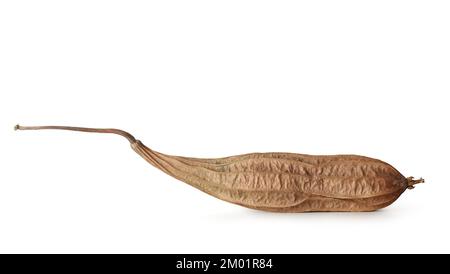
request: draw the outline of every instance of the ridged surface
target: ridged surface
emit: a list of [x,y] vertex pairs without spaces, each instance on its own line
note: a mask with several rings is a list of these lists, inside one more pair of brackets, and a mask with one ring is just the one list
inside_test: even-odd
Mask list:
[[371,211],[388,206],[398,198],[408,186],[407,179],[389,164],[376,159],[354,155],[317,156],[288,153],[254,153],[214,159],[193,158],[168,155],[152,150],[144,145],[139,140],[132,144],[132,148],[150,163],[173,177],[220,199],[249,208],[269,211],[284,212],[331,211]]

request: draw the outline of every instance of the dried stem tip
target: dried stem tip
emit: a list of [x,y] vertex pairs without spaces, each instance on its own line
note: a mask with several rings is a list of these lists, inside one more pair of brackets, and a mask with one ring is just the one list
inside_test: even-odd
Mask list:
[[58,126],[21,126],[17,124],[14,128],[16,130],[33,130],[50,129],[63,130],[80,131],[84,132],[105,133],[109,133],[116,134],[120,135],[124,137],[132,144],[136,142],[136,139],[129,133],[125,131],[119,129],[109,128],[92,128],[80,127]]
[[423,183],[426,181],[422,178],[418,179],[414,179],[414,177],[410,177],[406,178],[407,180],[407,185],[408,189],[413,189],[415,184]]

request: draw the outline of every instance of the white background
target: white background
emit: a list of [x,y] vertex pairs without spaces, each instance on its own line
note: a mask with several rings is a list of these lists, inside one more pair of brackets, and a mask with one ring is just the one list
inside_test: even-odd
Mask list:
[[[0,165],[0,252],[86,252],[155,253],[196,252],[271,253],[450,252],[449,102],[450,80],[450,3],[446,1],[244,1],[2,1],[0,5]],[[250,152],[281,151],[315,154],[353,153],[379,158],[392,164],[406,176],[424,177],[428,182],[407,191],[390,207],[373,213],[330,213],[282,214],[259,212],[220,201],[170,177],[151,166],[131,150],[126,140],[118,136],[57,131],[13,132],[15,123],[34,126],[43,124],[122,128],[132,133],[150,147],[165,153],[197,157],[218,157]]]

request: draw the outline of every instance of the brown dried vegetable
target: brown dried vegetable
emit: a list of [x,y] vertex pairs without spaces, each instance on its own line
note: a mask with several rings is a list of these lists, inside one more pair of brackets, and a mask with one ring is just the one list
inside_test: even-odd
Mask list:
[[219,199],[250,208],[261,210],[277,212],[343,211],[373,211],[387,206],[394,202],[405,190],[414,188],[415,184],[424,182],[423,178],[416,180],[411,177],[406,178],[392,166],[382,161],[367,157],[355,155],[333,155],[319,156],[289,153],[254,153],[214,159],[196,158],[169,155],[158,152],[147,147],[127,132],[117,129],[104,129],[58,126],[48,126],[26,127],[17,125],[14,129],[21,130],[56,129],[90,132],[119,134],[129,140],[133,149],[152,165],[173,177]]

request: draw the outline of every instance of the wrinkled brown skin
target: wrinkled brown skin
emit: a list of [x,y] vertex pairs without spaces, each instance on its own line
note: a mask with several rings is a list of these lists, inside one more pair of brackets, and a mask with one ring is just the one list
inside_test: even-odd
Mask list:
[[133,149],[151,164],[177,179],[220,199],[249,208],[278,212],[339,211],[371,211],[385,207],[394,202],[408,187],[408,180],[394,168],[388,164],[378,160],[366,157],[353,155],[317,156],[288,153],[255,153],[215,159],[192,158],[168,155],[154,151],[137,141],[131,145]]
[[394,202],[408,188],[413,188],[414,184],[423,182],[423,180],[414,180],[410,177],[406,178],[392,166],[382,161],[367,157],[355,155],[341,155],[319,156],[289,153],[254,153],[214,159],[196,158],[168,155],[153,150],[147,147],[127,132],[115,129],[97,129],[73,127],[50,126],[36,127],[26,127],[16,126],[16,129],[59,129],[118,134],[123,136],[129,140],[133,149],[153,166],[163,171],[169,175],[219,199],[249,208],[260,210],[276,212],[359,211],[371,211],[386,207]]

